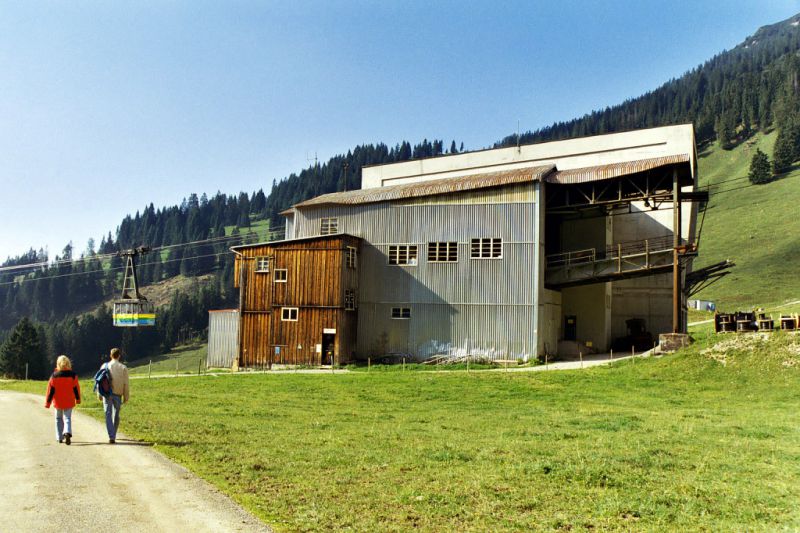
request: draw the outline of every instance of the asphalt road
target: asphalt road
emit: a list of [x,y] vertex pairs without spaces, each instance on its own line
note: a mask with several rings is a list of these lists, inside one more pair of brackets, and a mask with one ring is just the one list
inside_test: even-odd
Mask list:
[[210,485],[164,457],[145,444],[131,440],[120,434],[115,445],[109,445],[104,425],[78,412],[73,413],[73,445],[58,444],[55,440],[53,410],[43,408],[44,397],[0,390],[0,532],[111,532],[130,531],[143,532],[245,532],[271,530]]

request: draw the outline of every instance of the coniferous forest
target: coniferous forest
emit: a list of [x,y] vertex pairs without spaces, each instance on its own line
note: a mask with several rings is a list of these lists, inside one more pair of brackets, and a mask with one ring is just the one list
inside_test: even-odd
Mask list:
[[[233,292],[231,246],[260,239],[250,227],[267,220],[277,236],[283,224],[279,213],[297,202],[325,193],[360,188],[362,166],[439,156],[464,151],[463,143],[423,140],[415,145],[405,141],[391,148],[384,143],[362,145],[272,183],[268,191],[262,189],[251,193],[203,195],[191,194],[179,205],[157,208],[152,204],[123,219],[116,229],[79,251],[69,242],[60,253],[52,257],[44,250],[32,250],[7,260],[0,267],[0,373],[14,375],[18,373],[7,360],[16,346],[36,342],[48,364],[32,366],[46,373],[58,353],[70,354],[78,371],[90,371],[111,345],[121,345],[130,358],[164,351],[190,338],[202,339],[206,333],[209,309],[236,306],[237,294]],[[795,18],[762,28],[731,50],[720,53],[707,62],[637,98],[563,122],[499,140],[494,147],[510,146],[682,123],[694,123],[698,146],[717,141],[723,149],[730,149],[759,131],[779,130],[773,154],[767,154],[771,172],[781,173],[800,157],[800,30]],[[139,281],[145,286],[180,276],[207,280],[171,294],[168,304],[159,308],[156,328],[113,328],[108,302],[120,293],[123,264],[115,252],[144,245],[155,249],[140,260]],[[764,180],[765,166],[762,153],[758,165]]]

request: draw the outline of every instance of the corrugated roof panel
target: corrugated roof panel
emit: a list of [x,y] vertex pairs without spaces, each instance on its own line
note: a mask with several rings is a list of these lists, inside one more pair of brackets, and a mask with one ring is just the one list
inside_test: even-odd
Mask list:
[[336,193],[325,194],[297,204],[294,207],[306,207],[324,205],[351,205],[391,201],[487,188],[510,184],[537,181],[541,180],[556,169],[553,164],[533,167],[434,180]]
[[679,154],[677,155],[631,161],[620,163],[574,169],[554,172],[544,178],[547,183],[562,184],[577,184],[614,178],[637,173],[672,164],[683,163],[690,163],[690,154]]

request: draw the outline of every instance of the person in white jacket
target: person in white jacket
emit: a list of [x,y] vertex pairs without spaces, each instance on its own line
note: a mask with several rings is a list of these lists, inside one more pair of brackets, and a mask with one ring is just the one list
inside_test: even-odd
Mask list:
[[120,362],[121,352],[119,348],[113,348],[110,353],[111,360],[106,364],[111,378],[111,393],[107,398],[98,396],[103,402],[107,429],[110,445],[115,443],[120,421],[120,411],[123,404],[129,402],[129,381],[128,370],[126,366]]

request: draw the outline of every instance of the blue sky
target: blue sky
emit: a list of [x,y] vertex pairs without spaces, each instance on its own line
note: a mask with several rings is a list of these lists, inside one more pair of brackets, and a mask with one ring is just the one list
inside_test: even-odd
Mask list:
[[531,130],[640,95],[738,43],[760,27],[800,13],[800,1],[693,1],[465,2],[321,1],[317,2],[165,1],[157,2],[3,2],[0,15],[0,261],[32,248],[47,247],[54,258],[69,240],[81,251],[89,240],[113,232],[122,218],[153,202],[157,207],[179,203],[187,194],[268,190],[272,182],[306,166],[315,152],[323,161],[358,144],[441,138],[464,143],[467,149],[480,149],[521,128]]

